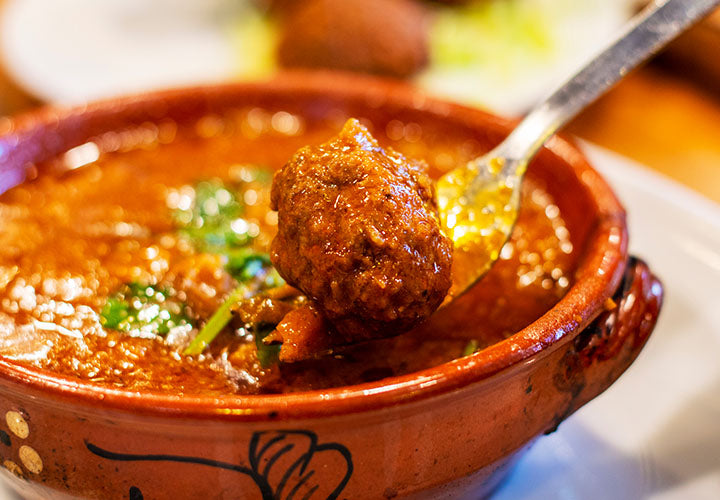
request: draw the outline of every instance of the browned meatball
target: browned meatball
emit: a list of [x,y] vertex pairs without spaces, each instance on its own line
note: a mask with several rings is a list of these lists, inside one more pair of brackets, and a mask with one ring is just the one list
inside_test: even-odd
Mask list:
[[292,10],[286,20],[278,52],[278,58],[281,65],[288,67],[330,68],[400,77],[412,75],[424,66],[428,59],[427,26],[423,7],[412,0],[307,0]]
[[293,10],[307,1],[308,0],[256,0],[256,4],[260,7],[275,15],[282,17],[290,14]]
[[315,302],[320,311],[334,326],[332,345],[341,345],[402,333],[426,318],[440,305],[451,283],[452,243],[440,230],[434,187],[425,163],[408,159],[392,149],[383,150],[365,127],[352,118],[346,124],[338,136],[319,146],[301,148],[274,178],[271,195],[272,207],[278,211],[278,233],[272,243],[271,260],[281,275]]

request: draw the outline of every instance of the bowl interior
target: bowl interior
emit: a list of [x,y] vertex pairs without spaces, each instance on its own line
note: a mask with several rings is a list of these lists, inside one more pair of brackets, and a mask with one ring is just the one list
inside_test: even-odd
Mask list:
[[[359,117],[383,143],[392,145],[410,156],[425,157],[436,173],[477,156],[498,143],[511,128],[512,122],[475,110],[434,100],[401,84],[324,74],[294,74],[268,83],[242,84],[165,92],[102,102],[81,108],[43,110],[10,122],[6,135],[0,136],[0,191],[7,190],[30,176],[41,175],[43,162],[107,132],[162,120],[173,120],[180,126],[192,126],[205,116],[227,116],[256,109],[273,116],[283,113],[300,116],[309,128],[318,123],[331,123],[338,129],[347,117]],[[576,267],[576,283],[556,306],[523,330],[469,357],[416,373],[361,385],[292,395],[213,398],[191,397],[180,400],[161,394],[144,394],[142,400],[135,393],[100,388],[78,380],[64,379],[40,370],[30,370],[8,360],[0,360],[0,376],[55,396],[78,398],[91,402],[103,399],[105,405],[134,406],[149,412],[152,407],[184,413],[218,414],[218,409],[244,408],[252,418],[261,418],[281,407],[288,413],[304,415],[382,406],[406,399],[421,398],[484,379],[572,335],[593,318],[620,278],[626,243],[623,211],[609,189],[578,152],[564,140],[554,139],[535,159],[528,173],[529,180],[542,186],[554,199],[564,218],[574,246],[581,249]],[[427,149],[438,143],[455,145],[448,154],[426,157]],[[461,300],[452,306],[458,309],[474,307],[471,299]],[[270,161],[282,165],[283,158]],[[325,408],[317,409],[321,400]]]

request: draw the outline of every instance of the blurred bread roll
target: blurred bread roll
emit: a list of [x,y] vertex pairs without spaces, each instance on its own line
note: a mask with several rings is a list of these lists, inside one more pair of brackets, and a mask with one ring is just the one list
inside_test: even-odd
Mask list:
[[290,10],[284,21],[284,27],[278,50],[278,61],[284,67],[327,68],[405,78],[417,72],[427,64],[428,56],[427,13],[421,4],[413,0],[307,0],[298,4]]

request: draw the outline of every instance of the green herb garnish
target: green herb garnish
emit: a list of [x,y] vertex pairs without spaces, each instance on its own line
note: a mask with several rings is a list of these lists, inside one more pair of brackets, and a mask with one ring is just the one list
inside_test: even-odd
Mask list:
[[[193,189],[194,196],[192,202],[176,209],[173,215],[180,232],[190,240],[199,251],[222,255],[225,260],[225,269],[239,284],[209,319],[184,352],[187,356],[201,354],[228,324],[232,318],[232,309],[237,303],[249,298],[261,291],[283,285],[284,281],[273,267],[268,254],[253,250],[250,246],[257,233],[257,227],[253,228],[243,217],[245,208],[242,201],[244,183],[257,182],[267,185],[273,178],[267,170],[259,168],[249,168],[241,178],[243,183],[231,187],[218,180],[200,182]],[[267,346],[261,340],[274,329],[267,326],[250,325],[249,329],[254,334],[260,363],[265,367],[277,361],[280,345]]]
[[477,340],[473,339],[468,342],[463,351],[462,356],[468,356],[476,352],[479,346],[479,344]]
[[242,284],[234,290],[217,310],[213,314],[190,344],[184,351],[184,355],[200,355],[205,349],[210,344],[229,322],[232,318],[232,314],[231,310],[232,306],[249,295],[250,289],[246,284]]
[[255,237],[250,234],[250,226],[241,216],[244,211],[244,206],[237,196],[234,190],[218,180],[198,182],[194,190],[194,198],[189,207],[177,208],[173,214],[174,219],[180,230],[184,234],[201,250],[213,253],[225,253],[229,248],[246,246]]
[[[251,264],[259,261],[254,258],[248,258],[245,265],[238,268],[237,278],[241,283],[218,308],[184,352],[187,355],[196,355],[201,354],[231,320],[233,305],[256,294],[260,291],[277,286],[284,282],[267,260],[267,265],[256,270],[257,265]],[[258,353],[261,363],[265,366],[263,359],[270,360],[271,356],[264,354],[262,347],[275,347],[279,353],[279,346],[267,346],[259,341],[273,330],[268,331],[258,339],[258,332],[265,331],[255,328],[253,332],[258,349]]]
[[267,344],[263,342],[263,339],[269,335],[275,329],[276,325],[268,324],[262,324],[260,325],[254,325],[253,333],[257,349],[257,355],[261,365],[263,368],[267,368],[278,362],[281,344]]
[[173,328],[187,326],[192,327],[192,322],[186,314],[186,309],[185,305],[174,299],[170,290],[135,283],[131,283],[124,286],[113,296],[108,299],[100,314],[101,324],[106,328],[149,335],[167,335]]
[[226,270],[239,282],[244,283],[263,277],[259,290],[267,289],[281,286],[286,283],[280,276],[272,265],[268,254],[264,253],[256,252],[249,248],[243,248],[241,249],[233,250],[227,254]]

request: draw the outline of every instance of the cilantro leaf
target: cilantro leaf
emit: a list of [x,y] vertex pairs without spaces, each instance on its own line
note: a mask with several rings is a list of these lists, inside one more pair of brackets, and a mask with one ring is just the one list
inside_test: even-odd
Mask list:
[[468,356],[474,353],[478,350],[479,344],[478,340],[472,339],[466,345],[463,351],[462,356]]
[[192,321],[186,314],[186,306],[173,298],[171,291],[135,283],[124,285],[114,296],[109,297],[100,314],[101,324],[106,328],[127,332],[134,332],[145,335],[167,335],[173,328],[187,326],[192,328]]
[[257,348],[257,355],[261,365],[263,368],[267,368],[278,362],[281,348],[281,344],[267,344],[262,341],[266,337],[275,329],[276,325],[268,324],[261,324],[259,325],[255,325],[252,330]]
[[174,219],[180,230],[184,234],[201,250],[213,253],[224,253],[227,248],[244,246],[251,242],[253,238],[248,231],[249,227],[247,222],[241,217],[244,211],[244,206],[234,190],[217,180],[199,182],[194,189],[194,198],[190,206],[176,209],[173,215]]
[[233,250],[227,254],[227,262],[225,267],[229,274],[239,282],[246,283],[262,277],[258,290],[259,291],[284,285],[285,281],[280,276],[272,265],[268,254],[264,253],[256,252],[249,248],[242,248],[244,249]]

